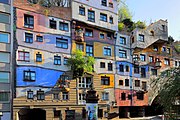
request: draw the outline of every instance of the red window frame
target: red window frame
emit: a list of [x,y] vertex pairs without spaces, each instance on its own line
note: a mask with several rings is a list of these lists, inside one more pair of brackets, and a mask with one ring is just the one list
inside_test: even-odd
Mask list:
[[[21,61],[27,61],[27,62],[30,61],[30,56],[29,52],[22,51],[18,51],[18,60]],[[23,54],[21,57],[20,53],[24,53]],[[29,56],[26,56],[26,54],[29,54]],[[23,58],[23,59],[22,60],[22,58]],[[27,59],[28,57],[28,60]]]

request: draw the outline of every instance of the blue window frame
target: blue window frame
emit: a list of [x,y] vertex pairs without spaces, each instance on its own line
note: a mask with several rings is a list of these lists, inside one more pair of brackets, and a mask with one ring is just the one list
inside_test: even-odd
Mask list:
[[68,40],[66,39],[60,38],[56,38],[56,46],[61,48],[66,49],[68,48]]
[[54,65],[61,65],[61,56],[54,56]]

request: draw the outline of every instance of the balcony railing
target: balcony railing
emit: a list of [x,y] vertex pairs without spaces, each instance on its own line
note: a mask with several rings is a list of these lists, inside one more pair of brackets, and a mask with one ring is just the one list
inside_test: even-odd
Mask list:
[[82,28],[79,27],[81,26],[77,26],[75,29],[75,40],[79,42],[83,42],[84,40],[84,33],[82,29]]

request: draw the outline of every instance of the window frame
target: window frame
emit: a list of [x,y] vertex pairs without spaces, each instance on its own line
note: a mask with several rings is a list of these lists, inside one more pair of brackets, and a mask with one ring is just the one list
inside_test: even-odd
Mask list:
[[[34,16],[26,14],[24,14],[24,27],[33,29],[34,27]],[[31,22],[32,22],[32,23],[31,24]]]
[[25,42],[28,43],[33,43],[33,35],[34,34],[30,33],[25,32]]
[[69,24],[64,22],[61,22],[60,20],[59,25],[59,30],[68,32],[69,30]]
[[[18,61],[22,61],[29,62],[30,60],[30,53],[25,51],[18,51]],[[21,53],[24,55],[20,56],[20,54]],[[28,54],[29,54],[29,58],[28,56],[25,55]],[[28,59],[26,58],[28,57]],[[24,59],[21,59],[22,58]]]
[[100,21],[107,22],[107,14],[101,13],[100,14]]
[[36,36],[36,41],[39,42],[43,42],[43,36],[37,35]]
[[108,63],[108,71],[113,71],[113,63]]
[[52,29],[57,29],[57,21],[53,19],[49,19],[49,28]]
[[135,80],[135,87],[140,87],[140,80]]
[[138,41],[142,42],[146,41],[145,40],[144,41],[145,37],[143,34],[139,34],[138,37]]
[[107,0],[101,0],[101,5],[103,6],[107,6]]
[[88,10],[88,21],[93,22],[95,22],[95,11],[91,10]]
[[42,58],[42,54],[38,52],[37,54],[36,52],[36,62],[42,62],[43,61]]
[[170,60],[166,58],[164,60],[164,64],[169,66],[170,64]]
[[124,65],[123,64],[119,64],[119,72],[124,72]]
[[68,49],[68,39],[67,39],[56,37],[56,47],[64,49]]
[[102,92],[102,98],[100,98],[104,101],[108,101],[109,99],[109,92]]
[[124,50],[119,49],[119,58],[127,58],[127,52],[128,51]]
[[32,99],[33,101],[34,97],[33,92],[32,90],[28,90],[27,93],[27,99]]
[[154,62],[154,56],[149,56],[149,62],[152,63]]
[[140,60],[144,62],[146,61],[146,55],[144,54],[140,54]]
[[[23,73],[23,81],[27,81],[32,82],[36,81],[36,72],[34,71],[28,70],[24,70]],[[32,76],[33,73],[35,75]],[[28,76],[30,78],[27,79]],[[33,77],[34,79],[31,78]],[[27,77],[26,76],[27,74]]]
[[130,84],[128,83],[130,82],[129,79],[125,79],[125,85],[127,88]]
[[100,68],[105,68],[106,64],[105,66],[105,62],[100,62]]
[[112,52],[111,54],[112,50],[110,47],[104,47],[103,51],[103,55],[106,56],[112,56]]
[[122,45],[126,45],[126,37],[123,37],[121,35],[119,40],[121,41],[119,43]]
[[64,56],[63,64],[65,65],[69,64],[67,62],[69,58],[65,57]]
[[105,39],[105,34],[104,33],[100,33],[99,36],[100,39]]
[[45,95],[44,91],[42,91],[41,89],[37,91],[37,100],[45,100]]
[[109,17],[109,23],[112,24],[114,23],[113,17]]
[[69,92],[62,92],[62,100],[69,100]]
[[124,81],[123,80],[119,80],[119,85],[122,86],[124,85]]
[[126,100],[126,93],[122,92],[124,93],[121,93],[121,100],[124,101]]
[[79,78],[78,87],[81,88],[90,88],[90,86],[93,81],[92,77],[81,77]]
[[[93,45],[86,45],[86,56],[93,56]],[[92,49],[92,50],[91,51],[91,49]]]
[[93,30],[89,29],[86,28],[85,31],[85,36],[88,37],[93,37]]
[[76,43],[76,49],[82,51],[83,53],[84,49],[84,44],[78,43]]
[[61,56],[55,55],[54,56],[54,65],[61,65]]
[[101,85],[110,85],[110,77],[105,76],[101,76]]
[[[79,15],[85,16],[85,11],[85,7],[83,7],[79,6]],[[84,14],[82,14],[83,12]],[[82,12],[82,10],[83,10],[83,11]]]

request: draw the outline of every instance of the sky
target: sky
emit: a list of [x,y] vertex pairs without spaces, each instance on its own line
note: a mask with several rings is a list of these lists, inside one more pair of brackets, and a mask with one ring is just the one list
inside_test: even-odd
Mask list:
[[147,26],[148,25],[151,23],[150,21],[154,22],[160,20],[158,19],[168,20],[168,35],[172,36],[175,40],[180,40],[180,0],[126,0],[126,3],[131,12],[133,16],[133,20],[136,21],[140,20],[142,21],[146,21]]

